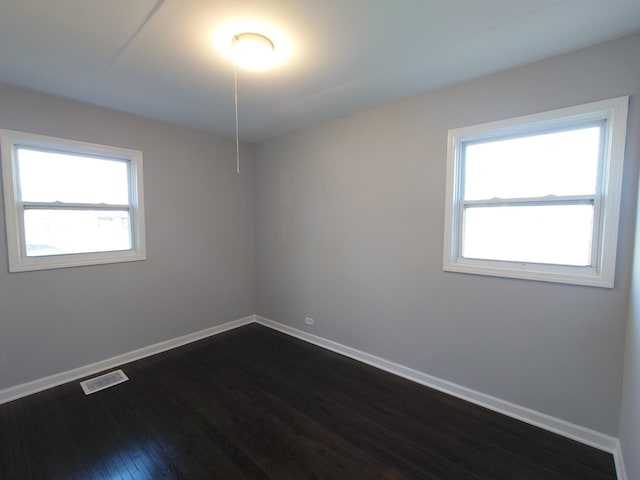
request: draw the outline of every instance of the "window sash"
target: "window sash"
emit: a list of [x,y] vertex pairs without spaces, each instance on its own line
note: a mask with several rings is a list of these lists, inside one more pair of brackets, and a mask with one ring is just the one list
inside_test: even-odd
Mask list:
[[[128,204],[86,203],[77,203],[57,201],[55,202],[46,202],[24,201],[22,199],[20,176],[20,170],[16,162],[15,169],[16,167],[17,204],[19,227],[22,241],[20,246],[22,257],[28,257],[27,250],[25,218],[25,210],[78,210],[125,211],[129,213],[129,229],[131,237],[131,247],[127,251],[134,250],[136,243],[136,232],[131,197],[132,199],[132,177],[131,173],[130,162],[126,160],[100,155],[92,155],[67,151],[61,149],[29,147],[21,144],[16,144],[13,149],[14,155],[17,159],[17,151],[21,148],[26,148],[43,152],[70,155],[87,158],[89,161],[93,159],[122,162],[127,164],[127,178]],[[107,253],[111,251],[123,251],[121,250],[107,250],[105,251],[97,251],[94,253]],[[76,255],[85,252],[62,254],[65,255]]]
[[44,202],[21,202],[17,205],[18,211],[18,217],[20,232],[22,241],[20,246],[22,257],[30,257],[27,253],[27,249],[28,245],[26,239],[27,238],[25,220],[25,212],[28,210],[60,210],[93,211],[116,212],[127,212],[129,219],[130,248],[123,250],[97,250],[89,252],[79,252],[60,254],[57,256],[70,255],[75,255],[87,253],[101,253],[131,251],[135,249],[136,241],[136,232],[133,215],[133,209],[131,205],[91,204],[83,204],[59,202],[52,203]]
[[552,195],[544,197],[512,198],[496,198],[480,200],[460,200],[460,204],[466,208],[500,206],[527,206],[572,205],[590,205],[595,204],[596,200],[600,199],[600,194],[593,194],[589,195],[561,196]]
[[[460,154],[460,165],[459,192],[460,199],[464,199],[467,164],[467,147],[482,144],[486,144],[508,140],[524,139],[534,137],[557,133],[568,132],[580,130],[593,127],[598,127],[600,135],[599,146],[599,150],[597,154],[597,168],[593,194],[596,194],[602,190],[604,160],[606,143],[607,123],[606,119],[599,119],[576,123],[577,122],[569,123],[561,122],[561,124],[552,126],[540,126],[535,128],[523,126],[524,130],[520,129],[513,129],[517,131],[506,133],[496,133],[475,139],[466,139],[460,142],[459,146]],[[553,171],[548,173],[552,175]]]
[[466,209],[481,208],[494,208],[516,206],[554,206],[577,205],[589,205],[593,207],[593,216],[591,236],[591,254],[588,268],[596,268],[598,259],[598,249],[601,226],[601,195],[596,194],[592,195],[566,196],[555,196],[524,198],[473,200],[459,200],[457,224],[460,226],[456,251],[459,262],[463,263],[470,260],[477,262],[497,262],[496,265],[503,265],[518,266],[518,268],[525,268],[530,265],[547,265],[554,267],[584,268],[564,264],[552,263],[547,264],[524,261],[500,260],[484,258],[469,258],[462,255],[465,233],[465,224],[464,217]]
[[[17,201],[22,203],[23,199],[20,163],[18,159],[18,151],[21,150],[37,152],[47,154],[66,156],[76,158],[83,158],[91,161],[116,162],[125,165],[126,169],[127,195],[128,204],[132,204],[132,165],[129,159],[108,156],[103,154],[96,154],[70,149],[65,150],[60,148],[39,146],[40,145],[31,145],[28,143],[14,143],[13,148],[14,167],[16,178],[16,187]],[[33,201],[29,203],[49,203],[44,201]],[[57,203],[68,203],[66,202],[54,202]]]
[[[456,222],[458,229],[456,254],[459,262],[470,260],[462,255],[463,245],[465,236],[464,219],[464,213],[467,208],[525,206],[582,205],[592,205],[594,209],[593,222],[591,236],[592,249],[589,268],[595,268],[598,258],[598,250],[601,223],[600,210],[603,174],[606,121],[601,119],[577,123],[567,123],[560,126],[542,127],[506,134],[496,135],[473,140],[467,140],[460,142],[461,155],[460,160],[460,176],[457,202],[459,206]],[[600,129],[600,137],[595,190],[594,194],[580,195],[548,195],[544,197],[506,198],[495,198],[476,200],[467,200],[463,199],[465,188],[466,156],[467,146],[482,143],[488,143],[510,139],[525,138],[558,132],[564,132],[589,128],[597,125]],[[475,261],[497,262],[504,265],[516,265],[520,268],[525,268],[534,262],[520,261],[498,260],[476,257]],[[562,267],[573,267],[561,263],[549,264],[541,264],[537,263],[534,265],[546,265]]]
[[23,209],[50,209],[93,210],[131,210],[131,204],[111,204],[101,203],[97,204],[91,203],[78,203],[56,202],[19,202],[18,207]]

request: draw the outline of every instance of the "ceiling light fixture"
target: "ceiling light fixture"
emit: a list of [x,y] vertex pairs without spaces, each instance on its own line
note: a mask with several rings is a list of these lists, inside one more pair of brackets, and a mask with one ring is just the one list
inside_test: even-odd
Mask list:
[[231,55],[234,62],[238,67],[251,71],[264,71],[272,67],[277,60],[274,43],[266,36],[258,33],[250,32],[237,34],[233,37]]
[[[272,24],[261,21],[245,19],[228,20],[216,26],[210,38],[214,46],[223,56],[236,63],[236,52],[248,44],[258,44],[263,53],[259,54],[260,62],[265,68],[260,69],[273,68],[285,62],[293,53],[293,47],[290,40],[284,32]],[[265,62],[264,58],[270,58],[270,63]],[[245,69],[243,65],[237,64],[239,68]]]

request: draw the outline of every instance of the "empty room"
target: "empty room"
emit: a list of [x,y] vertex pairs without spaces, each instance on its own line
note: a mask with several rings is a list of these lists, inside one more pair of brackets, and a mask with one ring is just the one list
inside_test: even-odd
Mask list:
[[640,480],[640,253],[638,193],[640,162],[640,0],[47,0],[0,1],[0,480],[93,480],[217,479]]

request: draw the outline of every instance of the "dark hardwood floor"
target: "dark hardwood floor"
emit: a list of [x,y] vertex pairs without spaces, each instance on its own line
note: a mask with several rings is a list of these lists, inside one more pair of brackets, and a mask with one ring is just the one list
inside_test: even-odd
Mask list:
[[373,479],[610,480],[616,478],[612,456],[534,427],[256,325],[251,325],[122,367],[131,380],[86,397],[76,382],[0,406],[0,478],[4,480],[53,479],[281,479]]

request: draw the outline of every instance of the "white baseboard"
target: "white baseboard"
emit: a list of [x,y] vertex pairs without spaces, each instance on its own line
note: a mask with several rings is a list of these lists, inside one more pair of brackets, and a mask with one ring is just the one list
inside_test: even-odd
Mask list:
[[265,326],[354,359],[448,394],[511,417],[610,453],[615,454],[619,444],[616,438],[554,417],[465,387],[446,380],[441,379],[422,372],[338,343],[256,315],[256,322]]
[[616,440],[616,448],[613,454],[617,475],[617,480],[626,480],[629,478],[626,472],[626,469],[623,457],[623,453],[620,441]]
[[0,404],[33,394],[75,380],[112,368],[175,348],[211,336],[254,322],[256,317],[252,315],[247,317],[212,327],[196,332],[158,343],[91,364],[11,387],[0,391]]

